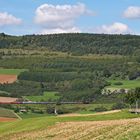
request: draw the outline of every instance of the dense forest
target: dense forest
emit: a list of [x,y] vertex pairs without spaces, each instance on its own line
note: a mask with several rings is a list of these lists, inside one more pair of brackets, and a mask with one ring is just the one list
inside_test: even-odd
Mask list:
[[48,49],[48,50],[65,52],[70,53],[74,55],[93,54],[111,54],[130,55],[139,55],[140,53],[140,36],[132,35],[116,35],[96,34],[79,33],[69,34],[63,34],[43,35],[36,35],[16,36],[12,36],[1,33],[0,36],[0,48],[14,48],[37,47],[44,47]]

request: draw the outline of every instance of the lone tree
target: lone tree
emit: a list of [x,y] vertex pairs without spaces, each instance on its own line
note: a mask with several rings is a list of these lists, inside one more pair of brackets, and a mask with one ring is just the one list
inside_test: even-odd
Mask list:
[[135,88],[134,90],[132,90],[125,95],[125,101],[130,104],[130,109],[131,107],[131,105],[135,103],[136,108],[135,112],[137,115],[138,111],[138,103],[140,99],[140,87]]

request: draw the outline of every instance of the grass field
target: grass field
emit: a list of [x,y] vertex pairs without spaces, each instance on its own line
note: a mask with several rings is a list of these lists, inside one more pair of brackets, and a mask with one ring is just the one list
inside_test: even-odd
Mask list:
[[[123,89],[121,88],[126,89],[133,89],[137,87],[140,87],[140,80],[109,80],[107,81],[111,83],[111,86],[106,87],[108,88],[111,89]],[[115,82],[120,82],[124,84],[121,85],[116,85],[113,83],[117,83]]]
[[6,69],[0,68],[0,74],[4,74],[7,75],[5,74],[10,75],[18,75],[22,72],[27,71],[27,69]]
[[33,101],[50,101],[48,100],[54,101],[60,98],[58,97],[60,96],[55,95],[59,92],[46,92],[48,91],[44,92],[44,95],[42,96],[26,96],[25,98],[30,100]]
[[[140,133],[140,123],[139,119],[134,119],[134,120],[131,118],[139,118],[140,116],[135,114],[131,114],[126,111],[120,111],[122,112],[118,112],[110,114],[94,115],[93,117],[92,115],[88,116],[83,116],[59,117],[52,116],[48,117],[40,117],[28,119],[20,120],[13,122],[4,123],[0,123],[0,139],[4,140],[13,139],[45,139],[50,138],[59,139],[66,138],[64,137],[65,135],[67,139],[85,139],[89,140],[94,137],[98,137],[95,139],[101,138],[102,140],[107,139],[115,138],[116,136],[120,138],[124,138],[119,135],[126,136],[127,132],[130,132],[132,138],[138,137]],[[119,119],[123,119],[123,121],[121,120]],[[115,121],[110,121],[113,120]]]
[[0,117],[4,117],[13,118],[17,118],[17,117],[13,111],[7,109],[1,108],[0,109]]

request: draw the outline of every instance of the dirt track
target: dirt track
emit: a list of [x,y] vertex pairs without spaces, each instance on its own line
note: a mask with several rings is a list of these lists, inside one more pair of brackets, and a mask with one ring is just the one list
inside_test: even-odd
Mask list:
[[111,111],[113,110],[110,111],[100,112],[92,114],[80,114],[76,113],[78,114],[74,113],[70,114],[59,115],[58,117],[64,117],[77,116],[92,116],[97,115],[108,114],[120,112],[122,110],[115,110]]
[[1,84],[8,83],[12,83],[16,81],[17,79],[17,75],[1,75],[0,73],[0,82]]

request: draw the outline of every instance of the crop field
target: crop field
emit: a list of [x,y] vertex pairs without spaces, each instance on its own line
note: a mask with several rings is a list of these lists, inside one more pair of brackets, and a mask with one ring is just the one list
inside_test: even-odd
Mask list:
[[13,139],[14,137],[14,140],[23,139],[29,140],[38,139],[43,139],[60,140],[78,140],[76,139],[85,140],[112,140],[110,139],[117,140],[139,140],[140,138],[140,119],[135,119],[131,120],[123,120],[111,121],[107,121],[87,122],[73,122],[57,123],[56,125],[52,126],[47,129],[42,130],[38,131],[34,131],[21,134],[16,134],[8,138]]
[[132,114],[131,114],[126,111],[121,111],[112,113],[106,114],[104,114],[100,115],[100,114],[92,116],[93,115],[85,116],[73,116],[61,117],[61,118],[56,116],[44,117],[40,117],[28,119],[19,120],[14,122],[0,123],[0,139],[5,140],[10,140],[8,139],[15,140],[20,140],[24,139],[29,140],[39,139],[46,140],[44,139],[60,140],[58,139],[67,140],[72,140],[70,139],[77,140],[77,139],[84,140],[88,140],[92,139],[101,140],[106,140],[110,139],[115,140],[120,140],[127,139],[125,140],[134,139],[139,140],[140,138],[140,115]]
[[[111,83],[111,86],[106,87],[108,88],[113,89],[123,89],[121,88],[126,89],[133,89],[137,87],[140,87],[140,80],[109,80],[107,81]],[[118,82],[121,82],[123,84],[121,85],[116,85],[114,84]]]
[[7,102],[5,103],[11,102],[15,102],[18,98],[5,97],[0,97],[0,103],[4,103]]
[[55,100],[59,99],[59,96],[55,95],[59,92],[44,92],[44,95],[42,96],[26,96],[25,98],[32,101],[46,101],[51,100],[55,101]]
[[18,75],[22,72],[27,71],[27,69],[6,69],[0,68],[0,75]]
[[[2,117],[3,119],[3,117],[10,118],[17,118],[17,117],[13,111],[7,109],[1,108],[0,109],[0,118]],[[2,119],[0,119],[0,120],[1,120]]]
[[0,117],[0,122],[9,122],[17,120],[17,118],[12,118],[4,117]]
[[3,74],[5,75],[0,75],[0,82],[1,84],[8,83],[12,83],[16,81],[17,79],[17,75],[7,75]]

